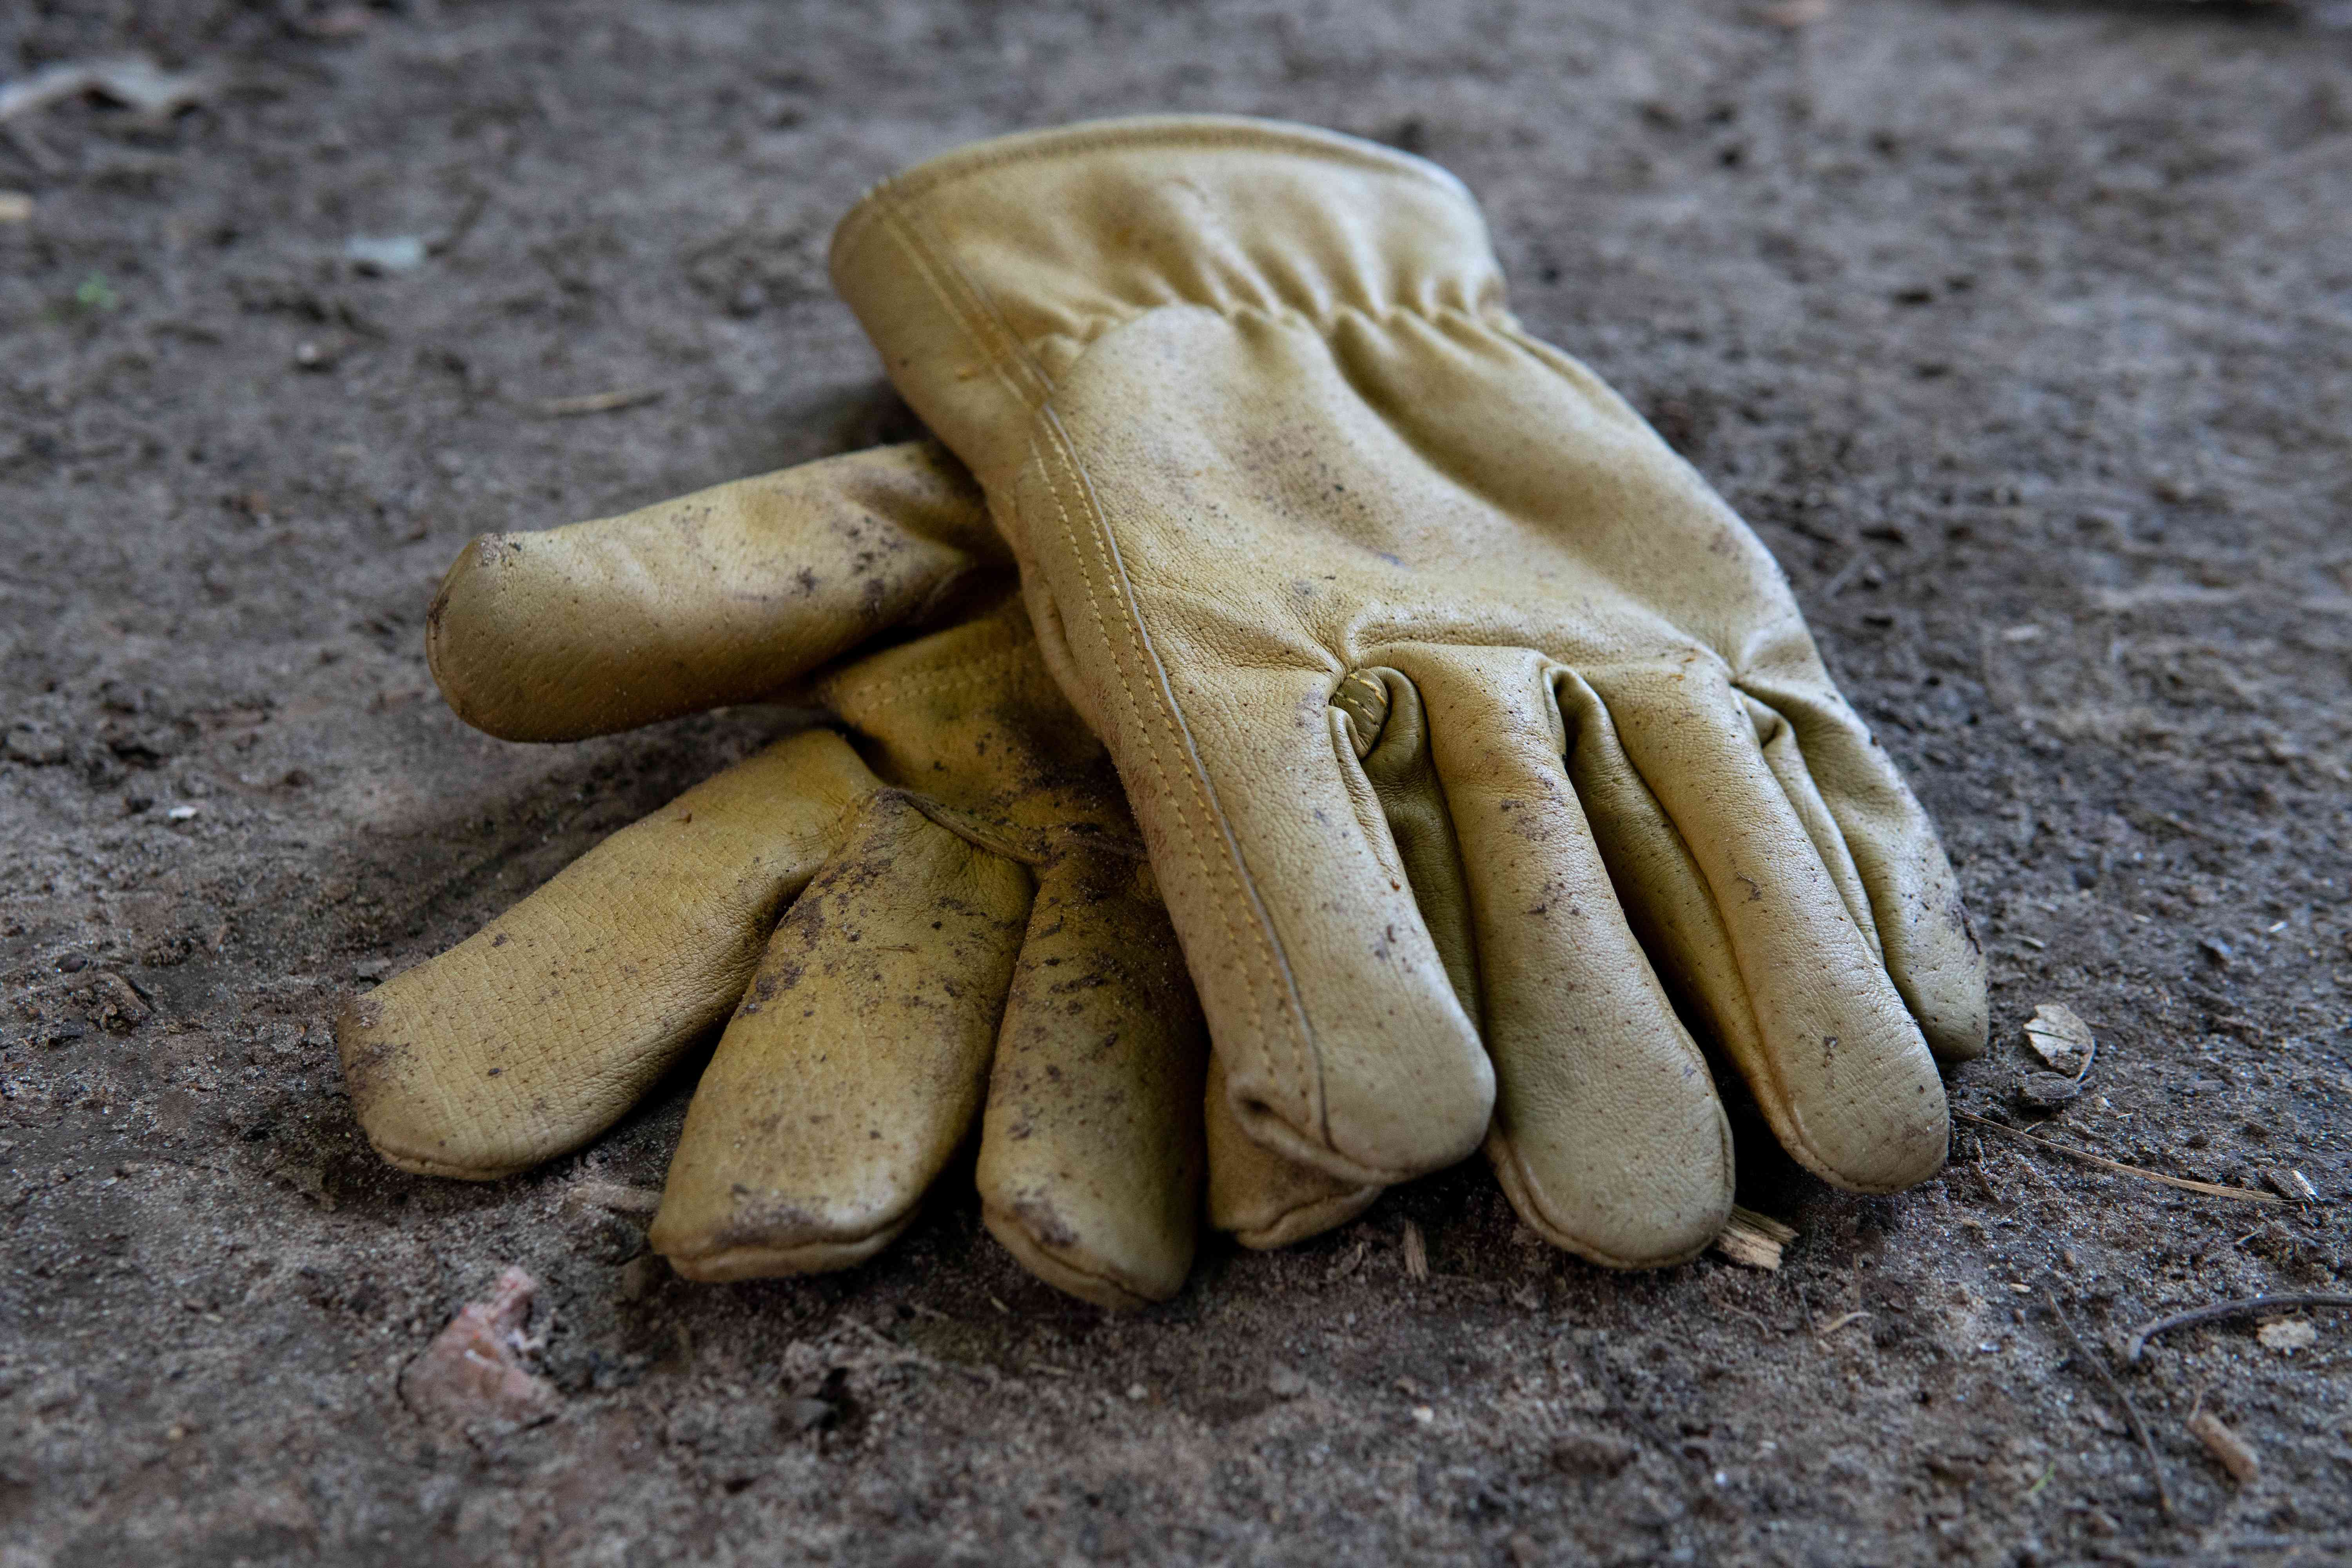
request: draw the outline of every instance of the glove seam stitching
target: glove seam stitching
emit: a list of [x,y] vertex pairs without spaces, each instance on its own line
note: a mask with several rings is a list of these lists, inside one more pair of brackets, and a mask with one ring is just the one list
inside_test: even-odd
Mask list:
[[916,269],[917,276],[949,315],[984,351],[989,368],[1022,408],[1034,410],[1051,395],[1052,382],[1020,339],[984,296],[947,254],[946,247],[933,244],[904,203],[894,199],[877,212]]
[[[1068,502],[1049,474],[1038,432],[1033,429],[1029,447],[1055,505],[1074,562],[1082,558]],[[1114,658],[1124,702],[1145,736],[1148,752],[1164,786],[1169,771],[1160,742],[1142,723],[1144,714],[1127,668]],[[1308,1056],[1303,1028],[1293,1032],[1291,1049],[1297,1089],[1302,1110],[1312,1104]],[[1261,922],[1257,931],[1258,942],[1235,943],[1252,956],[1267,979],[1284,979],[1279,955],[1271,952],[1272,943]],[[1195,765],[1182,770],[1202,813],[1213,821],[1222,817]],[[1149,658],[1130,597],[1118,595],[1124,612],[1119,618],[1137,656]],[[1254,889],[1234,861],[1230,828],[1226,829],[1229,855],[1220,859],[1228,880],[1255,904],[1258,901]],[[1103,540],[1108,524],[1091,503],[1087,509],[1096,522],[1096,553],[1107,578],[1119,580]],[[1188,812],[1179,805],[1186,846],[1198,869],[1206,874],[1210,866]],[[1066,446],[1066,435],[1051,416],[1039,423],[1055,435],[1055,444],[1073,477],[1083,480],[1083,469]],[[1090,614],[1107,645],[1110,639],[1092,573],[1083,568]],[[1181,743],[1181,712],[1162,707],[1160,725],[1171,739]],[[1259,974],[1246,969],[1253,1011],[1261,1015],[1265,1001]],[[1219,902],[1219,915],[1229,939],[1241,935],[1229,907]],[[1295,1000],[1295,985],[1286,986]],[[1261,1024],[1261,1049],[1265,1045]]]
[[[1066,445],[1066,434],[1045,408],[1052,383],[1014,333],[940,246],[937,256],[905,200],[887,186],[874,192],[876,216],[908,257],[923,286],[985,354],[991,371],[1022,407],[1054,430],[1070,472],[1083,483],[1083,468]],[[1293,1068],[1302,1110],[1320,1102],[1309,1094],[1309,1055],[1303,1006],[1268,931],[1256,891],[1235,861],[1230,827],[1224,831],[1229,854],[1220,859],[1229,882],[1260,910],[1255,942],[1234,941],[1255,963],[1242,966],[1262,1053],[1267,1050],[1264,1016],[1267,979],[1288,994],[1297,1027],[1290,1031]],[[1090,614],[1108,649],[1112,644],[1093,576],[1084,566],[1067,502],[1048,470],[1034,417],[1030,453],[1060,516],[1064,536],[1085,586]],[[1160,737],[1141,722],[1143,712],[1127,668],[1114,656],[1111,666],[1166,799],[1180,799],[1167,785],[1170,769]],[[1178,804],[1180,835],[1205,884],[1210,862],[1188,811]],[[1182,770],[1202,813],[1213,821],[1222,818],[1196,763]],[[1107,522],[1088,493],[1088,511],[1096,522],[1097,546],[1109,581],[1118,580],[1106,551]],[[1148,660],[1149,653],[1129,600],[1123,599],[1121,617],[1130,645]],[[1162,706],[1160,727],[1181,744],[1181,713]],[[1229,904],[1213,900],[1229,941],[1241,936]],[[1015,368],[1025,372],[1038,396],[1016,383]],[[1007,353],[989,341],[993,335],[1012,350]]]

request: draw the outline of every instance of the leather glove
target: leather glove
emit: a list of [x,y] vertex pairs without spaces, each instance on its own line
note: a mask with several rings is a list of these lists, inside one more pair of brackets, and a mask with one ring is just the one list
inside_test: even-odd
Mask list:
[[[613,521],[475,541],[452,569],[428,618],[431,665],[452,707],[475,726],[513,740],[566,740],[758,697],[883,629],[980,608],[951,628],[835,666],[792,694],[844,725],[787,738],[607,840],[474,937],[358,999],[337,1029],[354,1107],[376,1148],[404,1169],[477,1180],[503,1176],[576,1148],[623,1115],[709,1026],[734,1013],[693,1098],[650,1240],[687,1277],[719,1280],[847,1267],[889,1243],[976,1121],[985,1223],[1033,1273],[1074,1294],[1114,1307],[1167,1298],[1188,1272],[1202,1199],[1204,1033],[1160,905],[1100,747],[1069,712],[1043,668],[976,491],[952,458],[924,443],[861,453],[713,489]],[[1370,1198],[1289,1183],[1265,1161],[1244,1199],[1277,1227]]]
[[1703,1247],[1728,1212],[1733,1170],[1726,1120],[1685,1016],[1726,1054],[1792,1154],[1837,1185],[1878,1193],[1921,1181],[1944,1159],[1948,1122],[1936,1061],[1980,1051],[1987,1021],[1981,960],[1928,819],[1829,677],[1769,553],[1703,480],[1583,365],[1519,330],[1475,204],[1456,180],[1428,163],[1307,128],[1229,119],[1150,119],[1017,136],[950,153],[876,188],[836,231],[833,275],[909,404],[976,476],[1015,555],[1046,662],[1116,762],[1202,996],[1234,1114],[1255,1141],[1349,1182],[1395,1182],[1485,1147],[1524,1218],[1556,1243],[1612,1266],[1664,1263]]

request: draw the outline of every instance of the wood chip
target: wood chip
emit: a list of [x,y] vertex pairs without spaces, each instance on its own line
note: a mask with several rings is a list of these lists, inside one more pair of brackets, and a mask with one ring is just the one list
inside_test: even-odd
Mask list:
[[2188,1430],[2199,1439],[2217,1462],[2242,1486],[2251,1484],[2259,1477],[2261,1466],[2258,1455],[2245,1441],[2210,1412],[2199,1412],[2186,1423]]
[[1769,1216],[1735,1205],[1728,1223],[1712,1245],[1714,1249],[1734,1264],[1775,1272],[1781,1265],[1783,1250],[1800,1234],[1794,1228]]
[[2057,1002],[2038,1005],[2033,1018],[2024,1026],[2026,1043],[2052,1070],[2072,1077],[2080,1077],[2088,1068],[2096,1047],[2095,1037],[2086,1023],[2070,1008]]
[[1402,1248],[1405,1270],[1409,1278],[1416,1281],[1427,1280],[1430,1273],[1424,1237],[1417,1223],[1408,1220],[1403,1223]]

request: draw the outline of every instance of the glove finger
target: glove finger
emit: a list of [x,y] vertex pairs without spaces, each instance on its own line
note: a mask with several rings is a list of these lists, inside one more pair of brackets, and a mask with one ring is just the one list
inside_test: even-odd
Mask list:
[[[1710,957],[1681,962],[1774,1131],[1798,1160],[1836,1184],[1868,1193],[1899,1190],[1930,1175],[1944,1161],[1949,1130],[1940,1079],[1916,1025],[1849,910],[1846,899],[1768,763],[1743,702],[1714,662],[1696,658],[1676,665],[1625,667],[1586,673],[1591,689],[1613,726],[1613,740],[1685,849],[1717,920],[1719,935],[1706,935],[1703,916],[1687,909],[1670,918],[1696,942],[1722,944]],[[1696,896],[1687,880],[1643,881],[1635,851],[1619,851],[1629,899],[1684,901]],[[1608,743],[1595,718],[1579,736],[1580,747]]]
[[1475,937],[1469,914],[1470,895],[1458,840],[1431,751],[1426,716],[1414,685],[1398,670],[1374,667],[1349,673],[1334,695],[1331,717],[1336,731],[1357,756],[1420,914],[1465,1014],[1475,1023],[1480,1017]]
[[607,733],[724,704],[758,700],[880,632],[919,620],[978,565],[1007,562],[971,476],[935,443],[917,442],[853,453],[719,486],[625,515],[532,533],[484,535],[469,543],[450,569],[427,616],[427,658],[446,700],[467,723],[510,741],[558,741]]
[[1375,799],[1328,704],[1337,677],[1326,669],[1225,668],[1184,686],[1175,705],[1146,700],[1107,719],[1110,742],[1225,1068],[1228,1102],[1246,1134],[1292,1162],[1314,1165],[1351,1184],[1393,1183],[1459,1162],[1479,1145],[1492,1108],[1492,1071],[1423,922]]
[[813,731],[783,741],[688,792],[659,812],[612,836],[468,940],[352,1001],[335,1026],[345,1079],[357,1115],[375,1148],[393,1164],[423,1173],[485,1180],[513,1173],[579,1146],[623,1114],[699,1034],[726,1016],[751,973],[780,907],[806,883],[829,851],[845,810],[877,784],[839,736]]
[[[1360,758],[1361,779],[1349,778],[1360,818],[1384,820],[1387,835],[1368,835],[1375,851],[1392,851],[1391,877],[1408,886],[1465,1014],[1476,1018],[1475,958],[1467,911],[1468,894],[1454,830],[1429,753],[1425,720],[1416,690],[1398,671],[1376,668],[1351,672],[1335,691],[1328,718],[1336,741]],[[1385,1189],[1382,1184],[1345,1180],[1284,1158],[1248,1137],[1231,1110],[1221,1058],[1211,1061],[1207,1111],[1210,1223],[1255,1250],[1285,1247],[1336,1227],[1364,1211]]]
[[1607,1267],[1653,1267],[1693,1257],[1719,1233],[1731,1207],[1733,1168],[1728,1127],[1700,1053],[1671,1005],[1627,921],[1562,761],[1565,733],[1549,689],[1548,659],[1527,650],[1424,648],[1396,649],[1392,662],[1414,682],[1428,710],[1432,750],[1467,874],[1487,1046],[1493,1055],[1498,1096],[1487,1154],[1521,1217],[1549,1239]]
[[1849,851],[1873,914],[1870,920],[1890,975],[1937,1056],[1948,1062],[1973,1059],[1984,1051],[1990,1031],[1985,958],[1959,894],[1957,879],[1928,817],[1885,752],[1851,708],[1834,691],[1743,679],[1741,687],[1787,725],[1791,742]]
[[845,1268],[887,1246],[915,1216],[919,1200],[974,1124],[1031,899],[1030,877],[1020,864],[976,847],[929,820],[897,791],[874,795],[831,860],[783,918],[693,1098],[648,1240],[688,1279],[722,1280]]
[[1767,765],[1798,818],[1836,889],[1839,898],[1874,958],[1884,965],[1885,955],[1866,890],[1847,843],[1806,766],[1791,727],[1752,697],[1741,700]]
[[1036,1277],[1104,1307],[1136,1307],[1175,1295],[1188,1275],[1197,1243],[1204,1171],[1202,1100],[1208,1037],[1148,868],[1126,857],[1072,852],[1042,868],[990,1076],[976,1180],[988,1228]]
[[1380,1184],[1349,1183],[1314,1167],[1287,1161],[1246,1134],[1231,1109],[1221,1058],[1211,1056],[1205,1104],[1209,1220],[1215,1228],[1233,1234],[1244,1246],[1259,1250],[1282,1247],[1337,1227],[1363,1212],[1386,1189]]

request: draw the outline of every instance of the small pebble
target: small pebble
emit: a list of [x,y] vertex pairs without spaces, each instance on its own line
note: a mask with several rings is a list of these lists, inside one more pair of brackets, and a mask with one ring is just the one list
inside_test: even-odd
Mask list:
[[2032,1073],[2022,1076],[2016,1086],[2015,1097],[2020,1104],[2029,1109],[2045,1110],[2057,1109],[2075,1100],[2081,1092],[2079,1082],[2071,1078],[2058,1073]]

